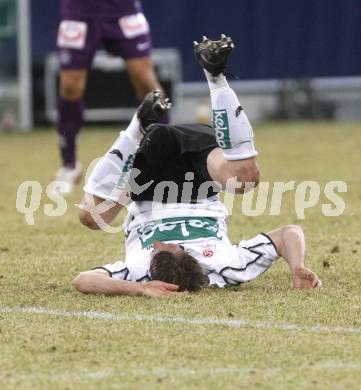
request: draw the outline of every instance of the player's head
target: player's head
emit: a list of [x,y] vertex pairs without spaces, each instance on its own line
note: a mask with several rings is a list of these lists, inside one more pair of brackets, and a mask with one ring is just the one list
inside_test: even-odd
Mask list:
[[166,244],[158,241],[153,244],[154,250],[150,266],[150,275],[153,280],[160,280],[168,283],[172,283],[179,286],[179,291],[196,291],[208,285],[208,278],[204,271],[195,258],[182,249],[179,245],[173,244]]

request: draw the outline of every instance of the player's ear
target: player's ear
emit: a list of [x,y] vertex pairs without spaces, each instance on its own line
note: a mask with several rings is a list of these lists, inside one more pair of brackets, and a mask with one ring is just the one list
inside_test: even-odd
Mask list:
[[161,250],[162,243],[159,241],[154,241],[153,244],[153,248],[156,252],[157,251]]

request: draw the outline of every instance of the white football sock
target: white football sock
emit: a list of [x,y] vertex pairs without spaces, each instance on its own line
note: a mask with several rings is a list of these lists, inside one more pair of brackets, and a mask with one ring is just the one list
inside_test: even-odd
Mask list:
[[254,140],[253,131],[249,121],[241,106],[235,93],[229,86],[225,76],[221,74],[217,76],[212,76],[209,72],[205,71],[206,76],[210,90],[213,118],[213,127],[215,130],[217,142],[219,146],[223,151],[224,157],[228,160],[237,160],[246,159],[257,155],[254,145]]
[[225,88],[229,87],[227,80],[223,73],[221,73],[217,76],[213,76],[206,70],[204,70],[210,90],[219,89],[225,87]]
[[135,142],[135,143],[139,144],[142,139],[144,135],[141,133],[140,128],[140,123],[136,113],[135,113],[125,132],[129,138]]
[[138,150],[139,142],[143,136],[139,130],[139,121],[135,115],[125,132],[120,134],[119,138],[117,139],[107,153],[99,160],[84,187],[85,192],[99,197],[103,199],[110,200],[121,203],[124,198],[125,193],[129,191],[128,185],[129,179],[133,165],[136,151]]

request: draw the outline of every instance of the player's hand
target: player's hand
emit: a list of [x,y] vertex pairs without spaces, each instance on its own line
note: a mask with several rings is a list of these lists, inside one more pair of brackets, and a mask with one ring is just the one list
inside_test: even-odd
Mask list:
[[142,293],[144,296],[153,297],[162,297],[169,296],[182,295],[185,293],[183,292],[178,292],[178,290],[179,286],[174,284],[164,282],[155,280],[156,281],[153,281],[142,284]]
[[308,269],[303,267],[301,268],[297,268],[293,276],[293,284],[294,288],[301,289],[309,289],[320,288],[322,287],[322,283],[315,273]]

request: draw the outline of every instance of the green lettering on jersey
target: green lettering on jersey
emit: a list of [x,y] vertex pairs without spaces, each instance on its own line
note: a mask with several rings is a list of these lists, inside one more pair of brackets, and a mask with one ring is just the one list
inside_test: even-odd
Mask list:
[[192,240],[200,238],[215,238],[220,239],[222,238],[217,220],[218,219],[207,217],[183,217],[185,218],[174,217],[151,222],[140,228],[137,231],[143,249],[148,247],[153,244],[154,241],[183,241]]

